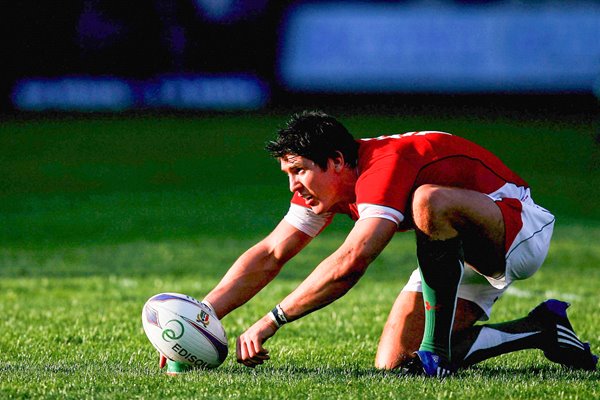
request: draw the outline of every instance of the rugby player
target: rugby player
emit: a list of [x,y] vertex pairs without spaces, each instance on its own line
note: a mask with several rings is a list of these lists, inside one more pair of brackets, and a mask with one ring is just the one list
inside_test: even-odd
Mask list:
[[294,116],[267,147],[287,176],[292,197],[288,213],[268,236],[242,254],[205,300],[220,319],[252,298],[278,274],[285,263],[297,254],[330,223],[335,214],[347,214],[356,222],[343,244],[320,264],[298,287],[238,338],[236,348],[237,361],[249,367],[255,367],[269,359],[269,352],[263,345],[283,324],[296,320],[333,302],[351,289],[397,232],[414,231],[416,238],[416,257],[418,265],[394,303],[382,333],[375,361],[375,367],[444,378],[457,370],[497,355],[523,349],[540,348],[549,360],[572,368],[591,370],[596,368],[597,358],[576,335],[566,315],[567,303],[552,299],[542,303],[521,319],[493,325],[474,325],[488,319],[493,305],[513,282],[530,277],[540,268],[548,252],[555,220],[553,214],[534,202],[529,185],[492,153],[472,142],[446,132],[424,131],[356,140],[338,120],[321,112],[304,112]]

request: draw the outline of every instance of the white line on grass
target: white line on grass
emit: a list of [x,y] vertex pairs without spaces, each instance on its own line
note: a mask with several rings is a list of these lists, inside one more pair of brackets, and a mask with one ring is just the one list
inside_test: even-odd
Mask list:
[[[543,298],[554,298],[562,300],[571,301],[578,301],[582,299],[580,295],[569,293],[558,292],[558,291],[547,290],[543,292]],[[507,289],[506,294],[510,296],[522,298],[528,298],[539,297],[541,293],[532,291],[520,289],[511,286]]]

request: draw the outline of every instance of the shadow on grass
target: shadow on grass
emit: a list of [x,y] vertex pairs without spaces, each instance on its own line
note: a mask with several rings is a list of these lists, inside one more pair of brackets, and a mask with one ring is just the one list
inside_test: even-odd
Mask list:
[[600,371],[596,371],[576,370],[564,367],[548,362],[542,365],[524,365],[520,366],[490,365],[477,365],[464,370],[459,371],[459,376],[467,377],[468,376],[490,379],[500,378],[503,379],[509,378],[511,379],[521,377],[530,377],[534,376],[536,380],[540,381],[547,380],[565,379],[565,378],[586,380],[588,379],[597,380],[600,376]]

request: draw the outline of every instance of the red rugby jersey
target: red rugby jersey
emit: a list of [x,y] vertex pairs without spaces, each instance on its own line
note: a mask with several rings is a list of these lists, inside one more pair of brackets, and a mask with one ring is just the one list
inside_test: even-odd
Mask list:
[[[487,194],[494,193],[508,183],[513,187],[528,188],[527,183],[509,168],[496,156],[482,147],[461,137],[442,132],[432,131],[421,131],[375,138],[361,139],[358,156],[358,178],[355,189],[356,203],[348,205],[350,217],[355,220],[360,218],[358,209],[360,204],[372,204],[391,208],[400,212],[402,216],[399,229],[403,230],[412,228],[410,202],[415,189],[424,184],[432,184],[470,189]],[[301,196],[293,195],[292,204],[308,207]]]

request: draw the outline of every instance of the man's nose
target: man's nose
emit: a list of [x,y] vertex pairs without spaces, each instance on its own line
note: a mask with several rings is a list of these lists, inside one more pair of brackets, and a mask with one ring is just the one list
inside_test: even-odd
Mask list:
[[292,176],[290,176],[289,179],[289,187],[291,192],[294,193],[298,191],[302,188],[302,185],[296,177]]

